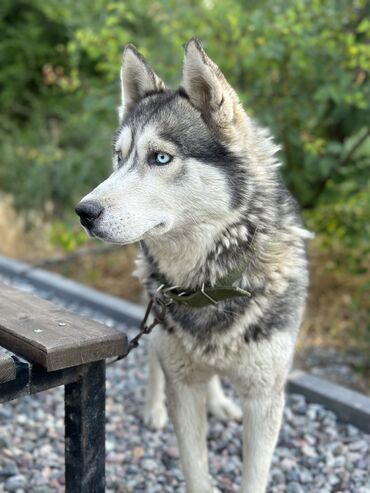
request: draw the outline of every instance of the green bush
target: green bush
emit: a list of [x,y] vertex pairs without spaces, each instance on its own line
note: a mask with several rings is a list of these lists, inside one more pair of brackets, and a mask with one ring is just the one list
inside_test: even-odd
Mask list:
[[0,75],[0,137],[2,153],[0,163],[0,188],[14,194],[16,206],[26,209],[42,209],[46,203],[53,204],[58,215],[69,209],[81,194],[89,189],[93,183],[102,179],[109,169],[111,132],[116,124],[114,108],[117,101],[112,87],[105,93],[104,83],[91,61],[87,60],[81,63],[78,70],[74,65],[67,47],[74,34],[65,23],[53,19],[38,1],[4,0],[0,7],[0,61],[2,68]]

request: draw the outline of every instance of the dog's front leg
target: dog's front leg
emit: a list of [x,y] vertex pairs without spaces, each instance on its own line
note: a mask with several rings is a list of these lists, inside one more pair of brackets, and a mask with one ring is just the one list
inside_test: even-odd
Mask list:
[[146,393],[145,413],[144,420],[146,425],[153,429],[160,430],[167,424],[168,418],[165,400],[165,378],[156,351],[152,343],[150,344],[149,353],[149,375]]
[[186,493],[211,493],[214,491],[211,484],[208,471],[208,459],[206,439],[207,428],[206,413],[207,382],[193,384],[189,384],[172,380],[170,375],[168,379],[166,388],[168,400],[169,413],[174,425],[180,454],[180,459],[186,482]]
[[273,452],[276,444],[281,423],[284,404],[284,393],[282,392],[276,395],[265,396],[254,399],[245,398],[243,401],[243,464],[242,493],[264,493],[267,485],[269,470]]

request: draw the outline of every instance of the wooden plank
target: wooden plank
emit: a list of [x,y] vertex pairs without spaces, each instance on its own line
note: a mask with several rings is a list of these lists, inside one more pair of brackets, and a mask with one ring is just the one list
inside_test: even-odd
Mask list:
[[[10,381],[0,384],[0,404],[23,396],[29,394],[30,365],[27,362],[21,361],[17,358],[15,358],[16,374],[16,378]],[[44,373],[49,374],[44,369]]]
[[0,383],[0,403],[7,402],[22,397],[26,395],[30,395],[63,385],[66,385],[77,381],[83,376],[86,365],[81,365],[49,372],[44,368],[36,363],[34,364],[22,361],[16,358],[15,364],[16,366],[16,379],[4,383]]
[[114,329],[71,313],[63,308],[0,283],[0,345],[22,356],[29,361],[38,363],[50,371],[61,369],[96,361],[115,356],[126,354],[127,350],[127,339],[125,335]]
[[16,371],[15,362],[11,356],[7,354],[1,354],[0,352],[0,383],[4,383],[15,379],[16,377]]

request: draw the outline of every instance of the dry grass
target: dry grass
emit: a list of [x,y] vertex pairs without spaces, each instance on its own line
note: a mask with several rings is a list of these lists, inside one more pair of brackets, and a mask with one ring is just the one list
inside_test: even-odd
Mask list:
[[20,258],[31,261],[43,258],[51,253],[51,248],[47,239],[48,234],[47,232],[48,228],[43,221],[41,216],[33,215],[29,218],[29,222],[32,223],[32,233],[30,228],[27,228],[25,217],[18,214],[14,207],[12,198],[8,195],[0,194],[0,229],[1,233],[0,242],[0,254],[14,258]]
[[142,295],[142,287],[138,279],[132,276],[137,250],[137,246],[131,245],[100,255],[87,255],[81,258],[75,259],[64,264],[56,266],[52,270],[66,276],[105,292],[120,297],[139,303]]
[[23,257],[25,253],[25,239],[26,235],[25,230],[25,223],[24,219],[17,215],[12,203],[12,199],[8,196],[0,196],[0,229],[1,233],[0,252],[5,255],[12,257]]
[[345,259],[342,252],[330,252],[320,249],[320,244],[317,240],[310,245],[310,263],[311,285],[306,316],[303,325],[299,342],[299,348],[309,345],[329,346],[345,350],[357,349],[366,351],[370,353],[370,333],[369,320],[370,300],[368,288],[370,277],[369,266],[364,265],[361,273],[352,273],[345,264]]

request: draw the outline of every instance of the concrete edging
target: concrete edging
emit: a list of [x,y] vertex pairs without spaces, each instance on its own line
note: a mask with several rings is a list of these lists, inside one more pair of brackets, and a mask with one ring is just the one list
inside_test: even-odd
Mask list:
[[[6,277],[18,279],[42,290],[46,290],[68,302],[76,301],[87,308],[98,309],[101,313],[118,322],[124,322],[129,325],[138,325],[144,314],[144,309],[138,305],[101,292],[42,269],[34,268],[26,263],[0,256],[0,273]],[[355,425],[366,432],[370,433],[370,397],[299,370],[293,370],[288,380],[287,389],[289,393],[296,393],[304,395],[309,402],[321,404],[336,414],[341,421]]]
[[315,376],[300,370],[293,369],[289,377],[287,387],[288,392],[301,394],[305,396],[307,401],[320,404],[332,411],[344,422],[353,424],[364,431],[370,434],[370,397],[342,386]]

